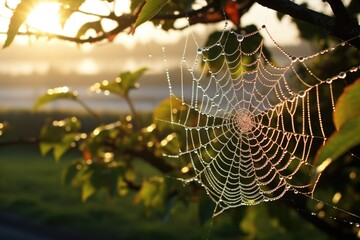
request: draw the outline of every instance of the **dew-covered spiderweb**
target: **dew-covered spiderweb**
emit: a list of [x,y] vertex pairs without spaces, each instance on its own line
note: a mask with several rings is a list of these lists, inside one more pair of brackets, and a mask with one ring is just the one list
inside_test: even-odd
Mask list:
[[[171,102],[171,123],[177,133],[179,144],[178,153],[169,157],[181,158],[192,176],[183,180],[186,184],[193,181],[200,183],[215,204],[214,216],[227,209],[245,205],[252,205],[279,199],[290,191],[307,195],[311,197],[315,188],[324,166],[313,161],[317,151],[325,142],[334,129],[331,124],[336,100],[339,94],[334,91],[334,84],[340,83],[345,86],[346,77],[359,71],[360,66],[356,65],[333,74],[318,76],[310,63],[321,56],[330,55],[336,50],[350,46],[346,41],[316,53],[302,56],[288,51],[279,45],[266,26],[243,33],[233,31],[226,23],[224,29],[216,35],[208,46],[200,46],[194,34],[190,34],[186,40],[183,57],[180,61],[180,78],[173,79],[167,71]],[[271,60],[264,44],[265,40],[277,52],[276,59]]]

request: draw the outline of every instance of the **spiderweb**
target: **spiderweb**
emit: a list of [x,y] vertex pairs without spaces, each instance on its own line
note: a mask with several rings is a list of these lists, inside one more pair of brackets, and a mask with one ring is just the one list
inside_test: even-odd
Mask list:
[[[169,157],[182,158],[193,177],[182,180],[186,183],[194,181],[200,183],[215,204],[214,216],[229,208],[277,200],[289,191],[312,196],[322,170],[314,161],[315,152],[325,143],[333,128],[327,129],[323,126],[331,125],[331,115],[335,108],[335,94],[333,88],[334,83],[346,78],[348,74],[359,70],[360,66],[356,65],[350,69],[327,76],[317,76],[307,63],[321,55],[331,54],[334,50],[349,45],[344,42],[333,47],[308,56],[297,56],[287,53],[274,39],[266,27],[243,34],[227,29],[227,23],[215,42],[205,47],[200,47],[194,35],[190,35],[186,41],[184,53],[180,66],[180,80],[172,81],[168,70],[167,75],[171,100],[171,123],[178,134],[179,148],[178,153]],[[277,65],[271,61],[264,46],[264,39],[268,40],[278,52],[278,56],[284,64]],[[187,52],[191,43],[197,47],[196,53]]]

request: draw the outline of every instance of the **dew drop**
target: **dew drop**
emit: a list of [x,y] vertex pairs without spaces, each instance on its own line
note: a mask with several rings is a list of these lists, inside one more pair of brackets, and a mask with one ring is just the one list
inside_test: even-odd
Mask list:
[[217,41],[216,46],[221,46],[221,44],[222,43],[218,42]]
[[240,34],[238,36],[237,34],[237,39],[240,43],[241,42],[244,40],[244,36]]
[[350,69],[350,72],[355,72],[359,69],[356,67],[354,67]]
[[198,48],[197,51],[198,54],[202,54],[203,50],[200,48]]
[[306,96],[306,92],[304,91],[300,91],[299,90],[298,95],[300,98],[304,98]]
[[293,56],[292,58],[291,56],[291,61],[294,62],[295,62],[299,59],[298,58]]
[[294,190],[294,194],[298,194],[298,191],[296,190]]
[[326,78],[326,83],[329,84],[330,84],[334,81],[333,80],[332,78],[328,78],[327,80]]
[[358,222],[357,224],[356,222],[355,227],[360,227],[360,224]]
[[304,62],[305,58],[303,57],[299,57],[299,61],[302,62]]
[[312,216],[316,216],[316,213],[314,212],[311,213]]
[[346,78],[346,74],[347,76],[346,72],[340,72],[338,76],[341,80],[342,79]]

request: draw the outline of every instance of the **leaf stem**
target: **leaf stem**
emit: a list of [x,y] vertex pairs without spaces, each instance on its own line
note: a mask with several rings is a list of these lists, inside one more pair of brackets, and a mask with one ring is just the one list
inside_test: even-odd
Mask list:
[[103,122],[103,119],[95,112],[87,105],[82,101],[80,99],[76,98],[75,100],[91,115],[96,119],[97,119],[98,122]]
[[132,101],[129,97],[128,95],[124,96],[123,96],[128,105],[135,121],[136,126],[137,128],[141,128],[141,122],[138,114],[137,113]]

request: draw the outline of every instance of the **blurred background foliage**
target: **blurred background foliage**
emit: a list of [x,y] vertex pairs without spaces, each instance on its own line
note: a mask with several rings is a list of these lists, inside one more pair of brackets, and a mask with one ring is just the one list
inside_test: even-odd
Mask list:
[[[129,93],[139,87],[138,78],[147,71],[144,67],[134,72],[124,72],[115,77],[113,81],[100,81],[89,88],[95,91],[102,91],[119,97],[119,101],[126,101],[131,111],[109,120],[90,109],[77,93],[66,87],[50,89],[34,104],[34,111],[51,102],[63,99],[78,102],[93,118],[91,127],[87,123],[88,119],[81,115],[69,114],[64,118],[49,119],[42,125],[38,135],[30,141],[40,145],[41,155],[51,154],[57,162],[66,156],[74,159],[70,162],[66,160],[66,169],[62,175],[62,183],[81,190],[81,201],[86,202],[95,201],[106,192],[108,197],[117,204],[123,205],[118,199],[123,199],[134,204],[124,210],[131,212],[135,209],[140,209],[150,219],[156,218],[171,222],[171,218],[175,218],[185,214],[187,209],[197,213],[197,220],[205,229],[209,228],[209,238],[234,239],[305,239],[358,238],[360,218],[355,214],[360,213],[360,186],[359,137],[360,100],[353,92],[350,98],[354,114],[345,120],[354,134],[347,135],[346,130],[335,132],[331,116],[326,116],[324,122],[333,132],[332,141],[338,142],[351,141],[342,151],[336,153],[339,158],[331,163],[323,173],[315,192],[315,200],[289,191],[280,201],[229,210],[212,220],[214,205],[197,183],[191,183],[185,186],[177,179],[191,177],[191,166],[165,156],[177,153],[182,132],[178,129],[170,126],[170,100],[166,99],[150,113],[139,113],[135,108]],[[20,32],[20,27],[25,24],[27,15],[35,6],[44,2],[56,2],[61,6],[59,11],[64,25],[73,13],[82,13],[81,6],[85,1],[51,0],[22,1],[14,8],[7,7],[13,11],[4,47],[9,47],[18,34],[35,35],[39,37],[56,38],[77,43],[94,42],[105,40],[111,41],[121,32],[135,32],[137,27],[148,20],[157,25],[161,24],[163,30],[174,29],[180,31],[175,24],[177,19],[187,17],[190,25],[197,24],[209,24],[229,19],[233,28],[230,30],[239,34],[256,30],[256,26],[241,26],[241,18],[257,1],[226,1],[208,0],[201,8],[193,9],[198,1],[193,0],[179,1],[152,1],[132,0],[130,12],[118,15],[115,11],[110,11],[108,15],[94,15],[98,20],[85,23],[74,37],[42,32],[29,28],[24,32]],[[360,64],[359,48],[349,47],[344,50],[335,50],[329,59],[327,54],[319,57],[311,64],[317,76],[334,76],[344,69]],[[300,20],[292,18],[300,33],[300,37],[318,51],[335,45],[341,42],[325,31]],[[29,142],[29,136],[11,137],[12,131],[16,126],[16,121],[4,121],[0,125],[2,147]],[[353,84],[360,74],[353,71],[343,82],[334,84],[335,97],[342,96],[344,86]],[[359,0],[351,0],[346,5],[349,16],[353,19],[358,19],[360,12]],[[216,44],[222,32],[211,33],[206,45]],[[101,22],[107,19],[113,21],[117,24],[113,30],[105,30]],[[209,66],[215,71],[220,68],[224,57],[220,57]],[[214,48],[203,56],[210,59],[219,56],[218,49]],[[179,112],[188,110],[180,102],[172,101],[173,107]],[[225,48],[232,49],[235,39],[230,38],[222,43]],[[248,46],[249,51],[257,47],[262,39],[254,39],[253,46]],[[188,236],[192,233],[185,233],[178,239],[189,238],[196,239],[200,235]],[[86,36],[89,30],[95,30],[96,35],[91,37]],[[328,154],[333,154],[337,147],[335,143],[335,147],[329,147]],[[279,21],[287,16],[283,13],[278,13]],[[270,60],[270,52],[265,49],[265,53]],[[110,200],[100,197],[104,204]],[[193,120],[197,123],[197,114],[193,115]],[[105,214],[113,215],[111,208]],[[117,1],[107,0],[110,5]],[[359,81],[353,87],[358,89]],[[339,108],[339,114],[345,111]],[[236,74],[241,75],[240,69]],[[114,229],[118,225],[114,222]]]

